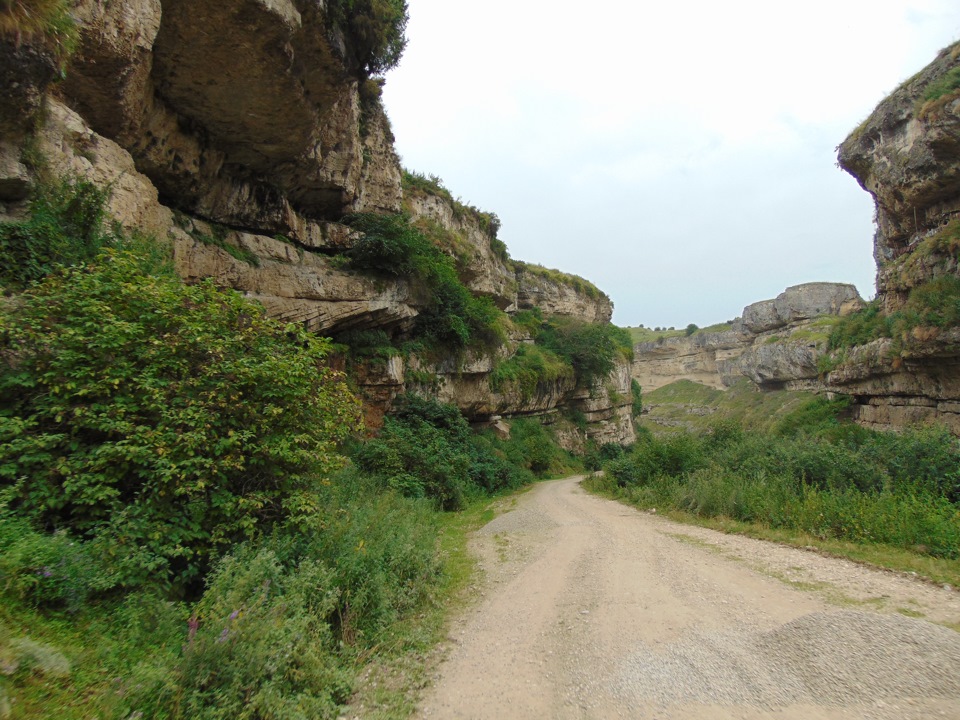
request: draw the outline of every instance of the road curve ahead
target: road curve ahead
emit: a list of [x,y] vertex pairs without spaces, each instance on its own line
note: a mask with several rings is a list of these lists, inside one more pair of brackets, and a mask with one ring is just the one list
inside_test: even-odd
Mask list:
[[960,719],[960,633],[935,623],[960,624],[960,592],[804,551],[678,524],[583,492],[576,477],[539,484],[478,533],[473,541],[485,572],[479,601],[450,630],[450,650],[419,707],[417,718],[526,719],[541,718],[760,719]]

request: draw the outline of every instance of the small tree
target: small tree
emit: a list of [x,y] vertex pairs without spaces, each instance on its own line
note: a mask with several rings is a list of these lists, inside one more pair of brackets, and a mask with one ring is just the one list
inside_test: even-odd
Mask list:
[[693,323],[691,323],[686,326],[685,331],[685,335],[690,336],[696,332],[699,329],[697,325]]
[[14,510],[42,527],[101,542],[120,565],[117,582],[131,584],[175,572],[182,581],[197,578],[217,551],[268,528],[277,521],[308,509],[311,486],[340,463],[336,444],[359,425],[359,405],[338,374],[323,366],[329,342],[268,319],[263,310],[232,291],[220,291],[209,281],[188,287],[171,275],[146,275],[141,260],[131,252],[109,250],[93,264],[53,273],[0,313],[0,489],[6,489]]

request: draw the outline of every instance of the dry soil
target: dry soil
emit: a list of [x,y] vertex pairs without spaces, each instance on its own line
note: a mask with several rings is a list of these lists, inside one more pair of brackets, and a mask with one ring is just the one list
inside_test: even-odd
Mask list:
[[960,592],[802,550],[683,525],[587,494],[579,486],[579,477],[539,484],[477,533],[473,543],[484,570],[477,603],[452,627],[449,651],[418,710],[417,718],[587,718],[728,719],[960,719],[960,633],[943,626],[960,624]]

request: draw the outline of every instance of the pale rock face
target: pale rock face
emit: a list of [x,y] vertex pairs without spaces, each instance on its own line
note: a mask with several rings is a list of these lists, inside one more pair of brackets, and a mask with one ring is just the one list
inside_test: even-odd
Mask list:
[[634,345],[634,359],[631,369],[632,377],[638,381],[644,391],[651,391],[675,381],[685,379],[718,389],[727,388],[738,376],[735,361],[754,339],[748,333],[732,331],[717,333],[699,333],[686,337],[672,337],[657,341]]
[[[960,215],[960,94],[954,89],[931,101],[925,99],[929,86],[960,67],[960,43],[944,49],[933,62],[882,101],[866,121],[840,145],[838,162],[875,198],[877,226],[874,241],[879,302],[887,313],[901,309],[911,289],[941,275],[958,275],[957,257],[946,248],[929,247],[923,242]],[[853,395],[858,421],[868,426],[893,430],[920,421],[938,420],[947,424],[956,435],[960,432],[960,329],[917,328],[909,337],[899,339],[902,347],[894,349],[892,340],[880,340],[848,351],[842,365],[827,375],[827,389]]]
[[[74,12],[81,26],[81,43],[56,97],[48,95],[37,142],[54,174],[79,177],[112,188],[108,210],[122,225],[170,241],[176,270],[188,283],[207,278],[260,302],[271,316],[325,335],[368,328],[402,333],[412,326],[424,302],[404,279],[376,278],[347,270],[340,254],[355,244],[359,235],[338,221],[349,212],[400,212],[401,171],[387,117],[375,97],[362,102],[357,80],[347,72],[322,18],[324,3],[283,0],[78,0]],[[545,384],[530,398],[492,391],[489,379],[494,360],[507,358],[525,338],[512,338],[490,355],[455,359],[409,368],[401,358],[353,367],[371,427],[376,428],[397,394],[416,386],[458,406],[471,419],[481,421],[497,415],[554,417],[571,404],[586,407],[590,422],[578,441],[630,442],[629,377],[622,367],[605,383],[618,390],[581,394],[569,379]],[[412,216],[438,223],[461,239],[458,262],[466,285],[510,312],[539,298],[545,312],[608,321],[613,307],[605,296],[592,298],[558,282],[517,277],[513,264],[498,254],[476,216],[456,213],[446,200],[427,196],[409,198]],[[5,101],[0,108],[0,202],[16,202],[24,198],[34,177],[21,159],[24,139],[48,81],[40,55],[0,48],[0,90],[23,85],[16,114]],[[424,388],[406,378],[411,370],[435,375],[436,383]],[[518,300],[518,286],[523,286],[526,300]]]
[[517,307],[522,310],[538,307],[546,314],[580,318],[589,322],[608,323],[612,317],[613,305],[609,298],[604,294],[593,297],[565,283],[555,281],[518,268],[517,273]]
[[948,93],[934,103],[926,104],[924,98],[927,87],[960,65],[960,43],[943,49],[933,62],[883,100],[866,121],[840,145],[838,158],[841,167],[854,176],[875,199],[877,227],[874,239],[878,292],[887,307],[895,310],[902,301],[907,288],[888,288],[888,265],[911,249],[925,234],[957,216],[960,210],[960,99],[956,92]]
[[326,40],[318,4],[301,11],[291,1],[245,0],[227,4],[210,0],[127,0],[108,4],[85,0],[76,9],[82,21],[82,43],[64,90],[70,100],[98,133],[113,139],[130,152],[139,168],[174,206],[219,222],[271,234],[284,233],[308,243],[312,223],[338,219],[344,213],[357,210],[399,211],[400,204],[400,169],[385,117],[379,108],[369,113],[365,138],[359,132],[361,111],[357,83],[350,79]]
[[751,333],[758,334],[809,319],[825,315],[845,315],[863,307],[863,302],[854,286],[849,284],[815,282],[789,287],[775,299],[758,302],[744,308],[742,318],[744,329]]
[[635,345],[631,373],[646,392],[681,379],[689,380],[718,389],[728,388],[744,376],[763,388],[822,389],[818,368],[818,360],[826,350],[823,340],[808,340],[812,321],[825,316],[842,316],[862,307],[863,302],[853,285],[833,283],[809,283],[788,288],[776,298],[752,304],[744,308],[742,319],[734,323],[728,331],[713,333],[699,332],[687,337],[676,337]]

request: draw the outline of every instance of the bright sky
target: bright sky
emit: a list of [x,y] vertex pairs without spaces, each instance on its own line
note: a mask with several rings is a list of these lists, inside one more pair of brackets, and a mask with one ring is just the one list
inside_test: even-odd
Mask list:
[[566,0],[409,0],[408,47],[399,67],[388,74],[384,98],[405,168],[440,176],[454,195],[502,218],[500,235],[515,258],[582,275],[613,297],[617,325],[684,326],[691,322],[704,326],[738,317],[746,304],[776,296],[790,285],[814,281],[854,282],[865,298],[874,295],[872,200],[853,178],[836,168],[836,147],[899,83],[931,62],[939,49],[960,37],[960,3],[955,0],[806,0],[802,3],[749,0],[611,1],[594,5]]

